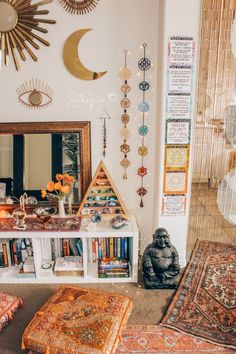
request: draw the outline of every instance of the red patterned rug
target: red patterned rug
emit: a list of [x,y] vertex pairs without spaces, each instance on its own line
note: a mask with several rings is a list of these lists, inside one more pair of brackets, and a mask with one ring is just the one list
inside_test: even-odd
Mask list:
[[236,245],[226,244],[208,241],[201,241],[197,240],[196,244],[190,261],[178,289],[162,322],[163,325],[180,331],[195,337],[199,338],[230,348],[236,349]]
[[233,353],[234,350],[227,349],[193,337],[173,330],[162,326],[154,325],[135,325],[131,326],[127,326],[122,335],[122,342],[117,349],[116,354],[126,354],[130,353],[143,354],[160,354],[177,353],[182,354],[186,353],[197,354],[201,353],[204,354],[217,354],[215,353],[226,354]]

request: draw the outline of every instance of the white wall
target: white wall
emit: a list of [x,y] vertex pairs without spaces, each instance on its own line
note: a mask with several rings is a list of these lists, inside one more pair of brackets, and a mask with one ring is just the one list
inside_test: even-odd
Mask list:
[[[105,107],[112,118],[107,124],[108,130],[107,156],[105,162],[128,208],[136,211],[141,231],[141,247],[143,248],[151,241],[154,229],[158,226],[165,226],[170,232],[172,241],[177,248],[184,264],[187,229],[187,216],[171,220],[160,216],[160,201],[162,182],[164,131],[164,96],[166,84],[166,65],[160,66],[162,61],[167,59],[167,42],[170,35],[176,34],[193,35],[197,40],[200,0],[101,0],[95,10],[84,16],[71,15],[64,10],[57,0],[46,6],[50,11],[48,18],[57,19],[57,24],[53,26],[48,26],[49,32],[45,37],[51,44],[50,48],[43,47],[37,52],[39,59],[38,63],[33,63],[29,57],[26,63],[21,63],[21,71],[17,74],[11,61],[10,68],[4,68],[0,74],[0,122],[30,121],[75,121],[90,120],[92,125],[92,167],[94,172],[102,156],[102,134],[100,116]],[[147,92],[146,99],[151,106],[146,120],[150,130],[145,141],[150,153],[145,159],[145,164],[150,174],[143,179],[149,193],[144,198],[144,208],[139,208],[140,199],[135,191],[140,187],[140,179],[137,175],[137,170],[140,166],[140,157],[137,152],[141,140],[137,130],[141,122],[141,114],[138,110],[138,105],[141,101],[141,94],[137,86],[141,78],[137,65],[138,60],[144,55],[140,45],[147,43],[147,56],[151,59],[153,66],[147,73],[147,79],[151,85],[151,89]],[[118,71],[124,60],[123,51],[126,47],[129,51],[128,62],[133,74],[130,83],[133,89],[129,95],[133,104],[129,110],[131,117],[129,128],[132,133],[129,143],[131,147],[129,158],[132,163],[128,170],[128,181],[122,179],[123,171],[120,165],[121,156],[120,149],[121,141],[120,132],[122,125],[120,118],[122,113],[120,105],[121,94],[120,90],[121,82],[118,76]],[[81,41],[79,50],[82,62],[95,71],[109,71],[106,75],[97,81],[82,81],[71,75],[64,66],[62,58],[63,44],[71,33],[81,28],[92,28],[93,30],[86,34]],[[53,105],[43,110],[29,110],[17,102],[16,88],[26,80],[36,77],[46,82],[54,91]],[[159,4],[162,10],[159,17]],[[160,41],[158,50],[158,31]]]
[[[47,17],[58,20],[56,25],[47,26],[49,33],[43,37],[51,43],[50,47],[40,46],[40,50],[36,53],[39,59],[38,63],[33,62],[27,55],[27,62],[20,62],[21,68],[20,72],[16,72],[12,60],[9,67],[3,69],[0,73],[0,122],[33,121],[91,121],[92,135],[92,168],[94,172],[102,157],[102,123],[99,117],[105,107],[112,119],[107,123],[108,133],[107,154],[105,162],[128,208],[136,209],[143,234],[150,240],[152,232],[153,185],[154,167],[156,112],[156,74],[157,52],[158,0],[118,0],[101,0],[95,10],[84,16],[70,15],[60,5],[56,0],[52,4],[44,6],[51,11]],[[137,151],[141,140],[138,134],[138,127],[141,122],[141,116],[137,107],[141,100],[141,93],[137,86],[140,80],[137,63],[144,53],[140,47],[145,41],[148,45],[147,54],[154,64],[148,74],[148,78],[152,86],[147,96],[150,107],[147,121],[150,128],[147,143],[149,150],[149,154],[146,160],[150,175],[145,180],[149,191],[144,201],[145,207],[141,211],[139,207],[139,200],[136,191],[141,184],[136,172],[141,163]],[[130,84],[132,88],[130,95],[132,105],[129,111],[131,116],[129,128],[132,132],[129,142],[132,150],[128,157],[133,165],[129,167],[127,181],[122,180],[123,172],[120,163],[122,156],[120,149],[121,142],[120,131],[123,127],[120,119],[122,112],[120,104],[121,96],[120,87],[122,83],[118,76],[119,69],[124,63],[123,51],[126,47],[129,51],[128,62],[133,74]],[[97,81],[82,81],[71,75],[64,66],[62,55],[64,42],[72,32],[84,28],[93,28],[81,40],[79,49],[82,62],[89,68],[98,71],[109,71],[106,75]],[[17,100],[16,88],[26,80],[38,78],[46,82],[54,91],[53,105],[43,110],[31,110],[19,104]]]
[[[180,257],[181,266],[185,266],[186,262],[186,247],[187,241],[191,186],[192,168],[194,122],[196,114],[195,110],[196,86],[198,67],[198,41],[199,31],[200,11],[201,1],[197,0],[166,0],[160,2],[160,18],[162,22],[159,29],[159,51],[160,55],[158,72],[162,73],[162,78],[159,82],[158,96],[160,101],[157,106],[158,110],[157,114],[160,118],[156,134],[157,144],[156,148],[157,154],[156,167],[156,171],[159,171],[159,176],[154,184],[155,194],[153,225],[153,229],[160,226],[166,228],[171,236],[171,240],[177,249]],[[161,216],[161,206],[163,191],[164,165],[165,127],[166,95],[167,92],[168,46],[169,37],[173,35],[193,36],[195,43],[195,58],[192,96],[193,100],[193,106],[191,130],[192,133],[190,149],[190,163],[188,178],[188,188],[186,210],[186,216],[171,217]]]

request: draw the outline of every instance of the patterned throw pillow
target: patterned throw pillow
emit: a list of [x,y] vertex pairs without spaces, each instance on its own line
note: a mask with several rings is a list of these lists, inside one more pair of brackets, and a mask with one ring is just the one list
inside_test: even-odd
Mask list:
[[69,286],[61,286],[42,308],[41,310],[36,313],[33,319],[24,332],[22,340],[22,349],[28,349],[34,352],[43,353],[60,353],[67,354],[72,353],[76,354],[91,353],[95,354],[108,353],[114,353],[119,341],[123,327],[126,323],[131,311],[132,306],[130,298],[116,293],[112,293],[94,289],[83,288],[67,285]]
[[22,307],[23,305],[23,303],[21,299],[15,296],[12,296],[3,292],[0,292],[0,331],[7,325],[9,321],[13,320],[14,315],[18,308]]

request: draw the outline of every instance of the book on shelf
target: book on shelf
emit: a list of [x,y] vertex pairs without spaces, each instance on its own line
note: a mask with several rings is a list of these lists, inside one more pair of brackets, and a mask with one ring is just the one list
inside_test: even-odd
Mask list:
[[19,278],[36,278],[36,276],[35,272],[25,271],[23,267],[23,265],[22,265],[19,270],[17,274],[16,272],[16,277]]
[[66,256],[64,257],[58,257],[55,262],[54,269],[54,274],[58,276],[81,276],[84,274],[83,265],[83,257],[79,256]]
[[[82,241],[80,238],[55,238],[51,240],[52,254],[52,258],[55,260],[60,257],[71,256],[83,256],[83,252]],[[43,258],[47,259],[47,256]]]
[[2,268],[14,266],[18,265],[25,261],[28,256],[32,254],[33,254],[32,246],[28,247],[27,248],[27,244],[26,240],[30,240],[28,239],[21,238],[15,239],[0,239],[0,268]]
[[129,237],[102,237],[98,238],[89,238],[88,240],[89,262],[91,263],[95,263],[98,259],[103,258],[115,257],[128,258],[129,256]]
[[103,258],[99,259],[98,264],[98,276],[99,278],[124,277],[129,277],[130,275],[130,264],[128,260],[128,259],[123,258],[119,257],[112,257],[108,258]]
[[24,262],[23,263],[23,271],[26,272],[35,272],[34,257],[32,256],[28,256]]

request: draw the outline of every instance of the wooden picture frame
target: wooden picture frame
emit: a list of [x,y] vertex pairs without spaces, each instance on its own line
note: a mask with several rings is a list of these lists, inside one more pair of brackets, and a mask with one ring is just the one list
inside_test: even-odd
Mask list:
[[[0,135],[12,135],[19,138],[25,134],[52,134],[79,133],[79,148],[80,167],[81,171],[80,176],[80,191],[82,198],[85,194],[90,183],[91,179],[91,135],[90,122],[86,121],[77,122],[73,121],[59,121],[55,122],[26,122],[20,123],[16,122],[12,123],[0,123]],[[20,166],[20,160],[22,163],[22,155],[21,158],[15,159],[16,164],[19,164],[14,167],[15,172],[18,168],[22,169],[22,166]]]

